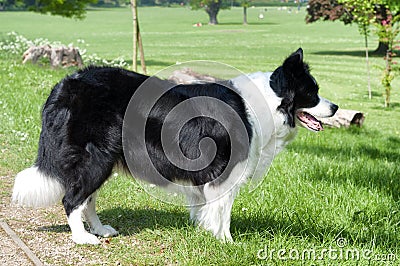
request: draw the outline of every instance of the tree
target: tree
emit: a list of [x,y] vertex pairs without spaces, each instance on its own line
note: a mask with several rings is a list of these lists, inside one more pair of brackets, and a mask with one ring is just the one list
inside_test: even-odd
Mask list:
[[370,70],[369,57],[368,42],[368,38],[370,31],[370,24],[373,23],[376,9],[375,4],[373,4],[368,0],[337,0],[344,5],[345,10],[349,10],[348,12],[351,17],[353,22],[357,23],[360,34],[364,36],[365,50],[367,70],[368,92],[369,99],[372,99],[372,95],[370,81]]
[[358,25],[359,31],[364,37],[365,41],[368,78],[368,87],[369,97],[371,100],[370,76],[368,50],[368,36],[370,32],[370,24],[374,25],[378,29],[374,32],[378,35],[379,41],[379,45],[375,53],[385,54],[385,66],[382,80],[382,84],[385,89],[385,107],[389,106],[390,101],[391,85],[394,75],[392,70],[394,53],[393,52],[393,44],[400,31],[398,22],[400,21],[400,1],[396,0],[377,0],[373,1],[367,0],[310,0],[306,18],[308,23],[320,20],[342,20],[344,24],[355,23]]
[[[378,0],[374,1],[366,0],[310,0],[308,4],[306,19],[307,24],[321,20],[328,20],[332,21],[339,20],[343,22],[344,24],[357,23],[362,34],[363,28],[368,31],[369,24],[372,23],[381,24],[382,21],[387,20],[387,10],[390,10],[393,16],[397,16],[400,15],[400,1],[394,0]],[[375,53],[382,54],[386,54],[386,50],[388,49],[388,44],[380,38],[378,47],[375,51]]]
[[50,13],[52,15],[57,15],[70,18],[75,18],[80,19],[84,18],[86,11],[85,7],[89,4],[93,4],[97,2],[97,0],[3,0],[3,6],[4,8],[8,6],[18,7],[27,9],[31,11],[38,12],[44,14]]
[[226,9],[230,7],[228,1],[226,0],[190,0],[190,4],[193,9],[200,9],[204,8],[204,9],[209,16],[209,24],[214,25],[218,24],[217,16],[220,9]]
[[391,83],[394,78],[393,68],[394,64],[393,57],[397,56],[394,52],[394,45],[397,37],[400,32],[400,25],[396,22],[400,22],[400,16],[393,17],[391,11],[387,11],[386,20],[383,20],[381,24],[377,25],[379,37],[386,42],[387,42],[388,48],[386,52],[386,56],[384,57],[385,61],[385,67],[383,72],[383,76],[381,82],[385,89],[385,107],[388,107],[390,104],[390,97],[392,88]]
[[243,8],[243,24],[247,25],[248,24],[247,21],[247,9],[250,5],[251,0],[243,0],[241,1],[241,5]]
[[333,21],[338,20],[342,21],[345,25],[351,23],[352,19],[350,13],[347,12],[342,4],[339,4],[337,0],[310,0],[308,3],[306,18],[305,17],[306,23],[312,23],[321,20],[326,21],[328,20]]

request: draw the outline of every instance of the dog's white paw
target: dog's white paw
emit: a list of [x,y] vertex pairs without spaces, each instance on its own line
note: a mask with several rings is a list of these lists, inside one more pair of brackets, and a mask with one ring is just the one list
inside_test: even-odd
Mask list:
[[234,242],[232,237],[230,233],[229,232],[226,234],[222,234],[216,235],[216,238],[222,242],[223,243],[232,243]]
[[100,244],[100,240],[94,235],[87,232],[82,233],[73,235],[72,236],[72,240],[77,244],[93,244],[95,245]]
[[229,229],[225,229],[225,230],[218,231],[217,233],[214,233],[214,236],[223,243],[232,243],[234,242]]
[[93,228],[90,230],[92,234],[98,235],[104,237],[108,237],[115,236],[119,234],[118,231],[117,231],[109,225],[103,225],[102,227],[94,228]]

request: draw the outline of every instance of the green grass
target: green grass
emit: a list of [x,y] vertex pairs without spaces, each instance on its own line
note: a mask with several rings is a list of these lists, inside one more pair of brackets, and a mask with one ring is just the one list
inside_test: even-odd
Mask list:
[[[355,27],[344,26],[339,23],[318,23],[307,26],[304,22],[304,10],[297,14],[269,8],[263,21],[256,19],[261,8],[249,9],[249,26],[241,25],[241,8],[220,12],[219,19],[221,26],[207,26],[207,13],[183,8],[140,8],[139,13],[148,71],[153,74],[173,64],[190,60],[211,60],[231,65],[244,72],[269,71],[277,67],[287,55],[301,46],[305,52],[305,59],[312,67],[312,72],[320,84],[321,94],[344,108],[363,111],[367,116],[363,128],[329,129],[317,134],[301,129],[296,139],[275,161],[263,183],[254,192],[244,188],[234,205],[231,230],[236,244],[221,244],[208,234],[192,226],[188,220],[189,216],[185,208],[166,204],[149,196],[128,177],[121,175],[110,180],[101,191],[98,206],[100,217],[122,233],[106,247],[75,246],[75,250],[85,258],[103,256],[105,264],[115,264],[118,260],[123,265],[135,264],[234,265],[294,265],[366,265],[368,261],[347,260],[287,261],[279,260],[275,253],[274,260],[262,260],[256,257],[260,249],[274,250],[283,249],[300,251],[312,248],[321,253],[322,249],[336,248],[337,239],[344,238],[348,241],[345,249],[372,250],[374,255],[394,253],[399,258],[400,190],[400,83],[398,78],[393,82],[392,107],[384,109],[379,66],[385,65],[381,57],[371,57],[373,100],[367,98],[365,61],[362,50],[363,40]],[[29,65],[21,65],[20,58],[0,53],[0,175],[13,175],[34,162],[40,128],[40,110],[52,86],[70,70],[55,70]],[[131,14],[129,9],[91,10],[83,22],[24,12],[0,12],[0,37],[13,30],[29,38],[42,38],[69,43],[83,38],[88,46],[88,53],[96,53],[104,58],[110,59],[121,56],[127,61],[131,60]],[[204,26],[199,28],[191,27],[195,22],[202,22]],[[385,263],[372,260],[369,265],[382,265]],[[377,45],[376,39],[371,38],[371,46]],[[55,263],[53,258],[49,257],[47,263]]]

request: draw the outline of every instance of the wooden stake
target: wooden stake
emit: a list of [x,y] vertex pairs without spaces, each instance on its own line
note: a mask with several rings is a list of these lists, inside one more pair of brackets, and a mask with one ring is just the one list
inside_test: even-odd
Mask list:
[[138,48],[139,48],[141,64],[142,68],[144,74],[147,74],[146,71],[145,61],[144,56],[144,52],[142,43],[142,39],[140,34],[138,17],[137,12],[137,0],[131,0],[131,4],[133,19],[133,56],[132,60],[133,70],[137,72],[137,60]]
[[138,41],[139,50],[140,54],[140,58],[143,74],[147,74],[146,68],[144,55],[144,51],[143,47],[142,40],[140,32],[139,23],[137,22]]
[[138,37],[137,28],[137,11],[136,0],[131,0],[131,4],[133,19],[133,56],[132,61],[133,67],[133,71],[137,71],[137,42],[138,44],[137,35]]

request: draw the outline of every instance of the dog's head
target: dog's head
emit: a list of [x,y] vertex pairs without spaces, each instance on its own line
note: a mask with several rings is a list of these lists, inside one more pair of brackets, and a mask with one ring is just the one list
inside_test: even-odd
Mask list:
[[281,66],[276,69],[271,76],[270,81],[270,85],[278,97],[282,98],[281,104],[278,107],[278,111],[282,112],[286,117],[286,123],[291,127],[295,127],[296,121],[303,126],[313,131],[318,131],[323,130],[322,123],[314,117],[330,117],[334,115],[338,108],[338,106],[318,95],[319,88],[317,82],[310,73],[308,65],[303,60],[303,50],[300,48],[288,57]]

